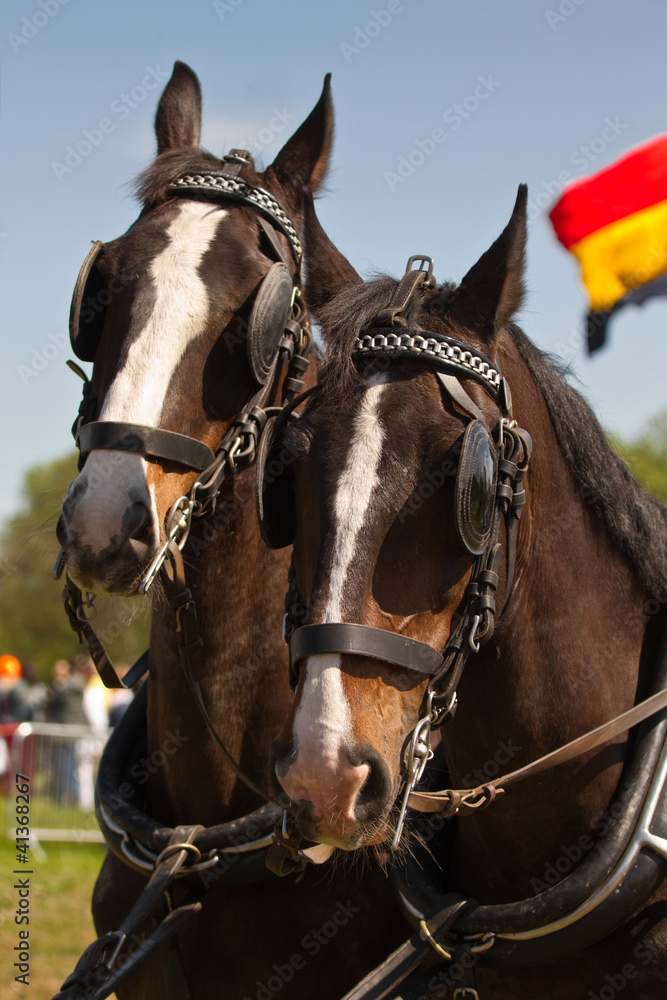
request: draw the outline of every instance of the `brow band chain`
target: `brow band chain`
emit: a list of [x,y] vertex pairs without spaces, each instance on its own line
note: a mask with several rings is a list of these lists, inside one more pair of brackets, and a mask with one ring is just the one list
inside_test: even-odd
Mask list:
[[303,249],[296,229],[292,221],[276,199],[265,189],[251,186],[237,178],[223,173],[211,172],[203,174],[186,174],[178,178],[168,186],[167,191],[185,190],[207,191],[248,203],[259,209],[275,221],[289,239],[297,262],[300,266],[303,256]]
[[501,374],[485,357],[475,354],[461,345],[434,337],[418,334],[387,332],[364,333],[356,342],[354,352],[363,354],[374,353],[399,353],[403,352],[414,355],[431,357],[464,369],[483,380],[489,390],[495,395],[500,391]]

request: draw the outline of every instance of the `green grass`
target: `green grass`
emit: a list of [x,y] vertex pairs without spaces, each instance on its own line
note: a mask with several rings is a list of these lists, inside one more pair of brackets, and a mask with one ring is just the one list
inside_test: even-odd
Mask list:
[[[84,948],[96,938],[90,911],[90,903],[94,884],[105,854],[105,848],[98,844],[42,843],[46,857],[39,862],[32,854],[28,865],[17,864],[15,844],[6,839],[4,835],[0,841],[0,994],[4,999],[29,996],[39,1000],[47,1000],[58,991],[63,981],[72,970]],[[21,928],[15,924],[15,912],[18,902],[18,890],[12,887],[20,876],[12,873],[17,868],[34,870],[30,880],[30,924],[21,926],[30,931],[30,990],[13,979],[19,971],[13,968],[13,948],[19,943],[18,932]]]

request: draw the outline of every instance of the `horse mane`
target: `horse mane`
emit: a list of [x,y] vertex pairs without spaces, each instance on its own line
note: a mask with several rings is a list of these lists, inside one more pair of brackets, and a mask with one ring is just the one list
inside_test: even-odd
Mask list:
[[204,150],[189,148],[177,148],[168,150],[158,155],[154,162],[136,178],[133,185],[136,196],[143,204],[145,208],[154,207],[167,199],[167,187],[183,174],[222,170],[223,161]]
[[520,356],[541,392],[562,451],[583,498],[606,528],[614,542],[629,560],[638,578],[650,593],[663,596],[667,579],[667,507],[640,487],[621,458],[612,450],[605,434],[589,406],[580,394],[566,382],[557,363],[533,344],[518,326],[511,325],[508,330]]
[[[603,524],[615,545],[629,561],[638,579],[649,593],[663,597],[667,580],[667,507],[640,487],[622,460],[612,449],[603,430],[586,401],[564,378],[565,368],[533,344],[518,326],[510,324],[506,329],[542,395],[562,451],[583,499],[598,520]],[[318,318],[328,345],[320,375],[321,394],[337,396],[355,387],[362,379],[352,359],[354,345],[362,330],[389,301],[397,283],[396,279],[381,275],[372,281],[350,287],[337,295],[320,311]],[[436,332],[445,330],[437,313],[443,314],[455,284],[446,284],[410,304],[404,315],[408,325],[419,322]],[[433,305],[439,301],[442,307],[434,312]],[[434,314],[424,317],[424,307]]]

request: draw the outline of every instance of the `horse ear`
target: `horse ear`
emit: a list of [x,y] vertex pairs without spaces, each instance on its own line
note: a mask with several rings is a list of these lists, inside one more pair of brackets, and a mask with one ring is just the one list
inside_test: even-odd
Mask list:
[[527,186],[523,183],[518,189],[516,201],[510,221],[500,236],[464,276],[456,293],[453,311],[455,316],[460,313],[465,326],[478,332],[487,339],[491,339],[499,329],[509,322],[522,304],[524,293],[523,278],[526,242],[526,218]]
[[333,244],[324,231],[316,214],[312,194],[307,191],[304,197],[304,230],[307,266],[305,290],[305,296],[309,307],[315,315],[338,293],[355,285],[363,283],[355,269]]
[[300,203],[303,190],[317,191],[326,176],[333,137],[334,123],[333,106],[330,91],[331,73],[325,76],[322,93],[318,102],[308,117],[282,148],[273,162],[266,172],[273,175],[280,185],[294,193]]
[[158,104],[155,121],[155,129],[158,146],[158,155],[168,150],[179,148],[198,148],[201,134],[202,101],[199,80],[190,67],[176,60],[171,78],[167,84]]

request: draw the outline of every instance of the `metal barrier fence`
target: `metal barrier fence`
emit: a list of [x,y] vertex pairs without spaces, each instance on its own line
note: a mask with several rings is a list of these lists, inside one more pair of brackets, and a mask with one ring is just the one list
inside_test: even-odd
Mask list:
[[[30,786],[30,817],[31,845],[39,850],[39,840],[102,842],[103,838],[94,816],[94,786],[100,758],[110,730],[93,729],[89,726],[26,722],[19,725],[12,737],[9,765],[11,788],[15,774],[27,776]],[[14,839],[16,818],[12,805],[11,789],[8,801],[6,829],[8,838]]]

